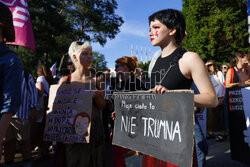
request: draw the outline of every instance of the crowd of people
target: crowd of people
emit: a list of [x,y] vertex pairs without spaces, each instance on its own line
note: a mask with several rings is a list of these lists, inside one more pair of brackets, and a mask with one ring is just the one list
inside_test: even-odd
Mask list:
[[[135,151],[112,145],[113,130],[115,117],[114,102],[112,98],[112,93],[122,91],[135,91],[148,90],[153,93],[157,93],[164,94],[167,90],[184,89],[190,89],[194,83],[199,93],[194,95],[194,104],[196,108],[207,108],[207,127],[208,133],[204,135],[197,121],[195,123],[195,133],[194,138],[195,142],[193,156],[193,166],[205,166],[207,150],[206,138],[215,138],[216,141],[222,142],[228,134],[228,130],[225,113],[227,112],[225,99],[226,89],[235,86],[243,86],[250,85],[249,72],[249,54],[242,52],[235,53],[230,62],[230,65],[226,63],[221,65],[221,72],[214,61],[210,60],[205,63],[198,54],[181,48],[186,34],[184,16],[177,10],[169,9],[156,12],[149,17],[150,30],[149,35],[153,46],[159,46],[161,49],[161,54],[151,62],[151,69],[149,82],[143,78],[141,69],[137,68],[138,63],[136,57],[123,56],[115,61],[116,77],[110,77],[110,70],[103,68],[103,73],[96,75],[92,65],[92,47],[89,41],[83,42],[75,41],[71,43],[68,52],[70,59],[58,82],[53,81],[51,74],[45,65],[41,64],[37,70],[37,77],[36,82],[33,78],[30,73],[23,69],[21,61],[6,45],[6,42],[14,41],[15,37],[12,16],[10,10],[0,2],[0,78],[2,78],[0,82],[0,154],[4,148],[4,162],[6,166],[11,166],[14,164],[17,142],[23,159],[23,163],[25,167],[31,167],[33,159],[32,154],[32,150],[36,150],[39,154],[38,158],[43,158],[48,156],[51,148],[55,148],[55,159],[54,166],[59,167],[121,167],[126,166],[125,161],[125,157],[133,154],[141,154]],[[49,90],[51,84],[71,84],[72,82],[85,83],[91,83],[87,89],[96,90],[92,96],[92,111],[90,120],[91,124],[89,143],[75,143],[53,142],[43,141],[43,136],[46,120],[46,111],[48,106]],[[148,155],[143,155],[142,167],[175,167],[176,165],[155,158]],[[165,73],[161,72],[163,69]]]

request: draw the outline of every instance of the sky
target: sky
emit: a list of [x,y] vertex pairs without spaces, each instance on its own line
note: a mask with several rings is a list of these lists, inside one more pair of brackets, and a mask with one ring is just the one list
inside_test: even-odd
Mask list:
[[[160,10],[170,8],[180,10],[182,9],[182,0],[116,0],[118,4],[118,8],[114,12],[123,18],[124,22],[120,29],[120,34],[119,32],[113,40],[108,39],[106,44],[103,47],[97,43],[92,43],[93,52],[94,51],[104,54],[108,69],[109,68],[113,68],[115,65],[115,60],[123,56],[131,56],[131,48],[133,48],[133,55],[137,57],[140,62],[142,57],[143,61],[148,60],[156,51],[161,49],[158,47],[152,47],[149,36],[149,31],[148,16]],[[136,54],[136,46],[137,48],[138,54]],[[141,57],[141,47],[143,52]],[[147,58],[146,55],[146,50],[147,52]],[[151,55],[148,53],[151,52]]]

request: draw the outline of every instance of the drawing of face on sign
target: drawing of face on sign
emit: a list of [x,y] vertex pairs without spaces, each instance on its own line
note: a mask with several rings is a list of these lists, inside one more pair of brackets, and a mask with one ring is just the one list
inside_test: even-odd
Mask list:
[[79,113],[75,116],[73,124],[73,128],[75,129],[76,134],[80,135],[81,136],[87,136],[88,134],[88,129],[90,121],[90,118],[88,114],[83,112]]

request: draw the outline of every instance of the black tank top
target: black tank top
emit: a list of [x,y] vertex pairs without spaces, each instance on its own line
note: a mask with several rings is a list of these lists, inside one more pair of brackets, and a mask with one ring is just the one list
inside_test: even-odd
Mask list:
[[[177,58],[177,57],[181,58],[186,51],[185,49],[181,48],[177,48],[175,51],[168,56],[163,58],[161,56],[157,59],[155,64],[152,70],[151,77],[151,88],[153,88],[156,86],[154,85],[159,85],[159,84],[165,87],[169,90],[178,89],[190,89],[192,83],[192,79],[188,79],[181,73],[178,62],[180,60],[175,58]],[[173,65],[170,69],[169,71],[170,64],[171,65]],[[167,75],[166,73],[167,71]],[[165,78],[164,76],[165,74]]]
[[233,83],[238,83],[239,81],[239,77],[237,72],[233,67],[234,72],[233,81]]

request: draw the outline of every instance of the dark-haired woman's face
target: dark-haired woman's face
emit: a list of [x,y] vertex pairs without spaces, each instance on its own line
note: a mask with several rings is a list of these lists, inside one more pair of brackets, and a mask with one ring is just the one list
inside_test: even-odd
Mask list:
[[166,26],[166,25],[162,23],[158,20],[155,20],[150,22],[150,29],[149,34],[151,41],[152,45],[155,46],[164,46],[169,40],[169,30]]

